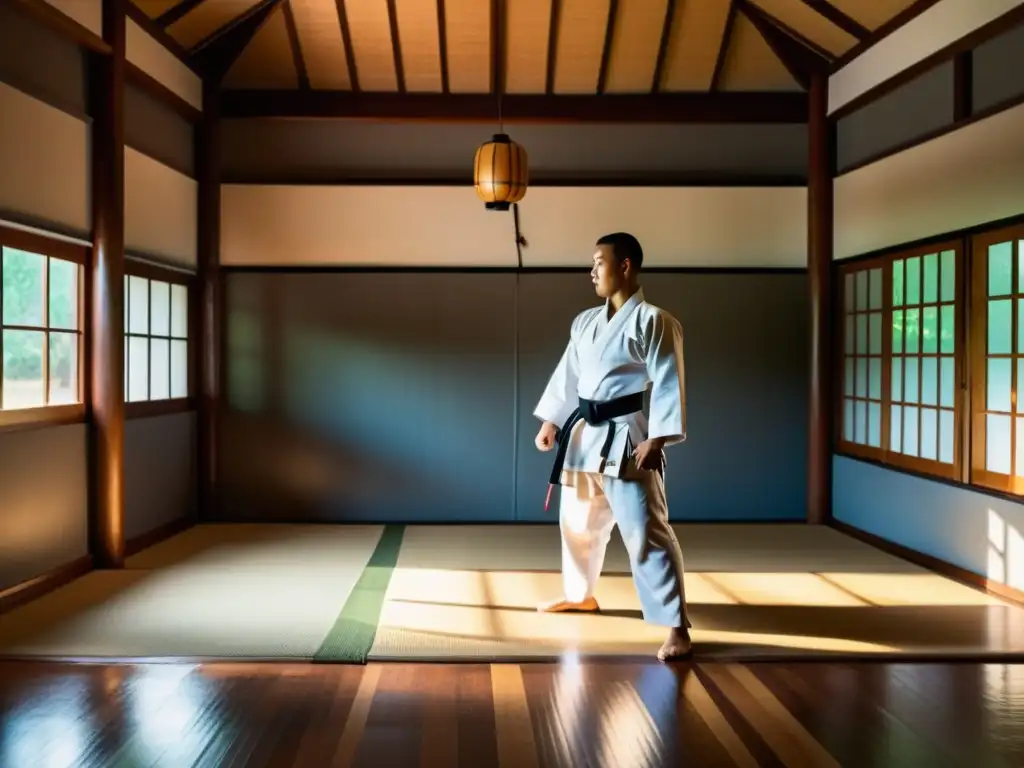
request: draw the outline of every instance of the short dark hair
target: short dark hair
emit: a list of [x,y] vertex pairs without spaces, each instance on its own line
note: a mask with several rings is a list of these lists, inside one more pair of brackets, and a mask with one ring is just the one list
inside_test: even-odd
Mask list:
[[617,232],[602,236],[597,241],[596,246],[606,245],[610,246],[613,254],[617,260],[622,261],[629,259],[636,271],[641,268],[643,260],[643,250],[637,238],[627,232]]

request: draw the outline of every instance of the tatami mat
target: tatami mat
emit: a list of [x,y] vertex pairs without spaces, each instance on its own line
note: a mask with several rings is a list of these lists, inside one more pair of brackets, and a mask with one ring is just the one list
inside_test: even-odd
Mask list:
[[[880,654],[967,655],[1024,653],[1024,610],[927,571],[826,527],[797,525],[675,525],[684,552],[686,589],[695,644],[700,655],[742,658]],[[370,660],[514,660],[551,658],[570,653],[618,656],[651,655],[664,639],[664,630],[644,623],[621,539],[614,533],[597,593],[601,614],[540,614],[535,606],[561,594],[558,529],[544,526],[409,527],[387,594]]]
[[205,525],[195,527],[128,560],[126,571],[95,571],[63,588],[0,617],[0,655],[123,658],[191,657],[200,658],[311,658],[331,628],[381,536],[382,526],[255,525]]

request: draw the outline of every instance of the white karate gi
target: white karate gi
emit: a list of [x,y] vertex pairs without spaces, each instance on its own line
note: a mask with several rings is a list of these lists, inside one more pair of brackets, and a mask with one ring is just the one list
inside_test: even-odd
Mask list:
[[631,457],[634,447],[649,437],[664,437],[666,446],[686,440],[686,420],[682,325],[670,314],[646,302],[640,289],[608,320],[608,304],[583,311],[572,323],[569,342],[534,412],[536,418],[562,426],[577,406],[580,397],[601,402],[651,389],[649,424],[642,411],[615,418],[615,434],[604,468],[600,455],[609,425],[576,424],[568,444],[561,481],[560,521],[565,599],[578,602],[593,595],[612,530],[617,523],[626,546],[645,621],[666,626],[690,626],[686,615],[681,548],[669,524],[663,472],[637,470]]

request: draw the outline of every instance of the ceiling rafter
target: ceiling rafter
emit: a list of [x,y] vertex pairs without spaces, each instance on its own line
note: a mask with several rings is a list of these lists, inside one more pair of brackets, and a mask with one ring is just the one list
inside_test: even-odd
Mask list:
[[545,93],[553,95],[557,60],[557,44],[559,33],[561,17],[561,0],[551,0],[551,9],[547,50],[545,86]]
[[390,36],[397,87],[398,92],[403,93],[406,91],[406,87],[402,51],[398,24],[396,0],[387,0],[387,9],[390,32]]
[[809,46],[809,42],[797,38],[791,30],[765,11],[747,0],[740,0],[742,12],[753,24],[769,46],[797,82],[805,89],[809,89],[812,76],[817,72],[827,72],[831,61]]
[[182,0],[157,17],[154,20],[157,25],[165,29],[181,19],[200,5],[207,1],[205,0]]
[[190,58],[217,83],[221,83],[241,54],[275,11],[279,8],[284,0],[261,0],[248,12],[237,17],[200,42],[190,53]]
[[447,17],[445,0],[437,0],[438,43],[442,93],[446,94],[450,92],[448,63],[446,17]]
[[664,67],[666,62],[668,49],[675,21],[676,0],[667,0],[659,45],[654,72],[652,78],[651,93],[659,93],[664,75]]
[[864,40],[871,34],[870,30],[836,7],[828,0],[802,0],[803,3],[836,26],[855,38],[860,42]]
[[710,91],[714,92],[718,92],[720,88],[721,80],[733,32],[738,5],[738,0],[730,0],[730,3],[721,41],[716,60],[710,85]]
[[335,0],[346,61],[351,89],[355,92],[360,92],[360,88],[358,72],[352,41],[352,38],[345,4],[345,0]]
[[292,5],[292,0],[284,0],[283,10],[288,38],[294,64],[299,82],[300,90],[309,90],[310,82],[303,52],[298,34],[297,26]]
[[605,93],[612,48],[614,41],[615,31],[619,16],[618,9],[618,0],[609,0],[608,13],[605,28],[605,35],[602,49],[596,91],[598,95]]
[[505,0],[490,0],[490,84],[491,93],[501,94],[505,91],[506,83],[505,62],[507,7]]

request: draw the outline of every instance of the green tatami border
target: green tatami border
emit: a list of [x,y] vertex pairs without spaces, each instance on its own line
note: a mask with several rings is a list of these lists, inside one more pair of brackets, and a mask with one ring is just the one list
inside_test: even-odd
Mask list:
[[396,566],[404,535],[405,525],[389,525],[385,526],[375,549],[334,624],[325,637],[313,658],[314,662],[323,662],[365,664],[374,642],[387,589]]

